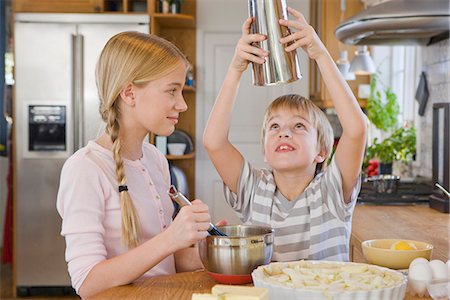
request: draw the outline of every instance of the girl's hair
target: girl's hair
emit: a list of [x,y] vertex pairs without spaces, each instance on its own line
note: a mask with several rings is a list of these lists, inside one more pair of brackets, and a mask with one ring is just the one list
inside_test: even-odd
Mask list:
[[326,154],[326,158],[323,163],[317,164],[316,170],[316,174],[324,170],[327,161],[331,155],[334,140],[334,136],[332,128],[324,112],[310,100],[302,96],[295,94],[289,94],[278,97],[270,104],[266,110],[263,123],[261,137],[262,144],[264,145],[264,141],[266,133],[266,129],[269,120],[273,113],[279,110],[287,110],[300,111],[306,113],[308,120],[317,131],[317,140],[321,150],[325,150]]
[[[161,78],[173,71],[183,63],[188,66],[186,58],[176,46],[164,39],[156,36],[143,33],[130,31],[117,34],[108,41],[102,51],[96,66],[96,80],[100,102],[99,110],[102,118],[106,125],[106,133],[111,137],[113,157],[116,163],[116,172],[119,186],[126,185],[126,179],[123,161],[121,157],[121,142],[119,136],[120,128],[119,121],[121,114],[119,107],[120,92],[127,84],[132,83],[138,86],[143,86],[150,81]],[[139,243],[139,221],[132,200],[128,191],[121,191],[119,195],[122,214],[122,242],[129,247],[136,247]]]

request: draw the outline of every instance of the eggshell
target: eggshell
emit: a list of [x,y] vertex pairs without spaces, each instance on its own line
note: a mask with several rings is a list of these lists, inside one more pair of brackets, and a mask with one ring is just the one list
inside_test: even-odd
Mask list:
[[[419,258],[416,258],[410,263],[409,268],[412,268],[410,267],[418,263],[426,263],[430,262],[426,259],[422,257],[417,257]],[[450,267],[450,264],[449,265]]]
[[446,279],[448,276],[448,267],[443,261],[439,260],[433,260],[429,263],[432,273],[433,279]]
[[408,288],[411,294],[417,294],[422,297],[427,294],[427,283],[432,280],[432,271],[429,263],[420,262],[410,266],[409,270],[408,279]]

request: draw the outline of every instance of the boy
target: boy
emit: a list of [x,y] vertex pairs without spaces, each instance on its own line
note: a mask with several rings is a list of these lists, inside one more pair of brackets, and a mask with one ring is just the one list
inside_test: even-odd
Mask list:
[[271,104],[266,112],[262,133],[265,161],[272,169],[257,170],[250,165],[228,139],[232,109],[241,76],[250,62],[263,64],[268,53],[252,44],[264,40],[266,36],[250,33],[251,17],[244,22],[240,40],[204,132],[204,145],[210,158],[226,186],[226,200],[238,214],[244,223],[269,226],[275,229],[275,235],[273,261],[286,261],[304,259],[348,261],[352,214],[360,186],[359,176],[365,147],[367,121],[350,89],[340,74],[329,53],[313,29],[306,21],[302,14],[291,8],[287,9],[296,20],[279,20],[280,24],[297,31],[279,40],[283,44],[287,44],[286,51],[293,51],[300,47],[317,63],[326,85],[333,96],[332,100],[342,126],[343,132],[330,165],[323,169],[331,153],[333,138],[331,127],[322,111],[309,100],[297,95],[288,95],[280,97]]

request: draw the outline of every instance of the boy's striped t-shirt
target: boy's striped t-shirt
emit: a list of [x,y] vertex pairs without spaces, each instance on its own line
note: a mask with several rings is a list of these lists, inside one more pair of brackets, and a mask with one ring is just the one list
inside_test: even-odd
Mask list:
[[225,185],[225,196],[226,200],[236,212],[242,221],[246,224],[269,226],[274,229],[274,249],[272,261],[289,261],[302,259],[344,261],[349,261],[349,244],[351,229],[352,215],[361,184],[359,179],[353,190],[350,203],[346,205],[343,201],[341,175],[334,158],[327,169],[315,177],[302,194],[292,201],[288,200],[277,190],[272,172],[267,169],[254,169],[249,162],[245,161],[238,184],[238,193],[234,194]]

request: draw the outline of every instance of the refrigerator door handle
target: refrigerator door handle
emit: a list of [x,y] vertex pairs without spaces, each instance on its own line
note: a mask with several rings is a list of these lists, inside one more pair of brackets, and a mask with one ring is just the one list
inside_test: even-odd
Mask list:
[[84,139],[84,124],[83,115],[84,109],[83,105],[84,101],[84,58],[83,53],[84,43],[84,39],[83,35],[79,34],[72,34],[72,103],[73,125],[73,140],[74,152],[83,147]]

